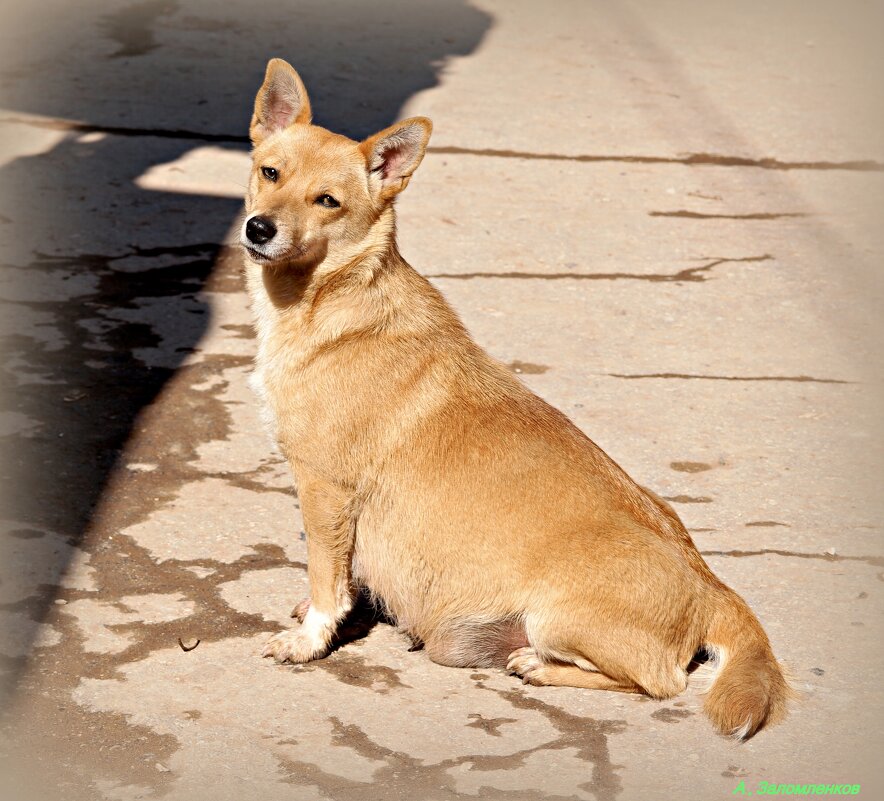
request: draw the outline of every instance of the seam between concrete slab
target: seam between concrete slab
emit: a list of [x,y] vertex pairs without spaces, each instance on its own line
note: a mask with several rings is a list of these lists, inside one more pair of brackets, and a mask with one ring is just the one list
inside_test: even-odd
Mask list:
[[851,556],[823,553],[811,553],[795,552],[779,549],[760,549],[758,550],[735,550],[725,551],[721,550],[701,551],[702,556],[726,556],[739,558],[766,555],[774,555],[794,558],[819,560],[831,562],[850,561],[858,561],[874,567],[884,567],[884,557],[870,556]]
[[469,155],[536,160],[570,161],[586,163],[607,162],[653,164],[673,164],[690,166],[749,167],[772,170],[841,170],[879,172],[884,170],[884,164],[873,160],[829,161],[784,161],[773,158],[753,158],[706,153],[690,153],[675,157],[640,155],[598,154],[583,154],[573,155],[550,153],[538,153],[497,149],[478,149],[453,146],[428,147],[429,152],[457,155]]
[[165,129],[91,124],[68,120],[59,119],[16,117],[4,117],[0,119],[0,124],[16,124],[52,130],[58,130],[76,133],[100,133],[125,137],[148,137],[193,140],[209,142],[240,143],[248,144],[250,140],[244,135],[238,136],[194,131],[183,129]]
[[494,278],[557,280],[632,280],[654,282],[703,282],[709,279],[708,272],[719,265],[727,263],[747,263],[773,260],[775,256],[764,254],[759,256],[739,257],[704,257],[713,259],[707,263],[696,267],[686,268],[676,273],[669,274],[613,273],[543,273],[518,271],[502,272],[441,273],[425,275],[428,278],[437,278],[465,280],[480,278]]
[[607,376],[624,379],[672,379],[697,380],[746,381],[761,381],[835,384],[854,384],[858,382],[838,379],[818,378],[803,375],[795,376],[739,376],[669,373],[625,374],[608,373]]
[[[570,154],[548,153],[489,148],[473,148],[458,146],[430,146],[426,152],[443,155],[462,155],[529,160],[562,161],[582,163],[626,163],[755,168],[771,170],[796,170],[884,172],[884,163],[875,160],[819,161],[786,161],[770,157],[754,158],[708,153],[692,153],[675,156],[603,154]],[[90,124],[67,120],[6,117],[0,119],[0,124],[15,124],[84,133],[101,133],[129,137],[154,137],[245,144],[251,142],[247,136],[193,131],[185,129],[168,129]]]
[[677,218],[703,220],[712,219],[737,220],[753,220],[768,221],[789,218],[798,218],[812,216],[807,213],[801,212],[770,212],[737,214],[715,213],[704,213],[687,210],[678,210],[674,211],[649,211],[647,216],[656,217]]

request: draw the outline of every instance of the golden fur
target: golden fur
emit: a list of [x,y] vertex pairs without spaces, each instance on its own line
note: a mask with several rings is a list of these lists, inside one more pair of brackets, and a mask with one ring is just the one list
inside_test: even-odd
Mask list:
[[257,96],[251,130],[255,159],[247,197],[247,217],[271,220],[277,235],[255,246],[243,228],[247,280],[259,337],[254,384],[266,403],[274,433],[296,477],[307,536],[311,603],[300,606],[301,627],[273,636],[264,652],[280,661],[304,662],[324,656],[359,587],[366,587],[437,663],[459,666],[506,666],[531,684],[574,686],[671,697],[686,689],[688,664],[703,647],[718,656],[721,666],[704,705],[718,731],[742,738],[783,717],[790,691],[763,629],[744,601],[711,573],[672,507],[637,484],[561,413],[536,396],[474,342],[439,292],[403,260],[396,247],[393,202],[423,158],[432,124],[422,117],[405,120],[360,143],[312,125],[308,94],[294,69],[274,58]]

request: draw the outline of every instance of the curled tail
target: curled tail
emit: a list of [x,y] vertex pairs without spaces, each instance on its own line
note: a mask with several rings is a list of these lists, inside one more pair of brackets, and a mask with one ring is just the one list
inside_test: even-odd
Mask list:
[[719,668],[707,692],[704,709],[716,728],[723,734],[742,740],[748,739],[765,726],[779,722],[786,714],[788,701],[794,694],[785,677],[781,665],[776,661],[767,637],[761,625],[747,604],[736,594],[726,589],[719,597],[713,608],[712,617],[705,639],[706,647],[716,658]]

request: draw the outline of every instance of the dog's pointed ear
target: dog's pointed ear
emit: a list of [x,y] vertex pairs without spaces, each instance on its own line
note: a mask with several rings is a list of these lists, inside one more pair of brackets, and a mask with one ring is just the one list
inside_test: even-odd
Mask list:
[[250,138],[253,145],[257,145],[269,135],[285,128],[294,123],[310,123],[312,116],[310,103],[305,86],[297,72],[285,60],[274,58],[268,62],[264,81],[256,97],[250,128]]
[[414,117],[395,124],[366,139],[360,146],[366,158],[369,170],[371,192],[383,200],[390,199],[406,187],[411,176],[423,159],[432,129],[432,122],[424,117]]

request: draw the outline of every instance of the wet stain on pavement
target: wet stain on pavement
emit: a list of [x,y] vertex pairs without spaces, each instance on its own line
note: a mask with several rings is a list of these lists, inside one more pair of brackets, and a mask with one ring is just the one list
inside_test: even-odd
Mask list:
[[712,498],[707,496],[692,496],[681,494],[682,495],[670,496],[664,496],[665,500],[675,503],[687,504],[708,503],[714,502]]
[[513,373],[534,375],[546,373],[550,368],[546,365],[530,363],[517,360],[515,360],[506,365]]
[[22,528],[24,529],[18,529],[7,531],[6,535],[14,538],[27,540],[41,538],[45,536],[46,532],[34,529]]
[[400,678],[398,672],[392,668],[381,665],[371,664],[352,650],[339,650],[324,659],[311,664],[308,670],[317,669],[328,672],[341,682],[352,686],[370,689],[379,694],[386,694],[391,690],[408,687]]
[[518,719],[510,718],[486,718],[478,713],[472,713],[467,716],[474,721],[466,725],[471,728],[477,728],[492,736],[498,737],[502,736],[499,730],[502,725],[508,723],[516,723]]
[[[99,590],[43,584],[16,605],[29,619],[42,621],[60,633],[60,644],[41,648],[37,660],[9,665],[19,673],[18,701],[8,705],[3,723],[5,732],[14,732],[15,754],[40,753],[50,762],[63,763],[70,748],[65,732],[84,732],[79,759],[95,768],[96,775],[162,789],[172,777],[158,774],[155,763],[166,763],[179,746],[175,737],[132,724],[124,714],[90,711],[70,701],[71,694],[83,679],[119,679],[118,669],[159,649],[174,648],[179,659],[193,658],[179,650],[177,640],[205,642],[278,630],[279,626],[256,614],[241,613],[225,601],[218,588],[252,571],[294,565],[279,546],[258,542],[248,554],[229,564],[209,559],[157,561],[133,539],[120,533],[175,500],[182,485],[208,476],[194,466],[201,444],[229,438],[231,413],[218,395],[227,384],[217,379],[226,370],[250,365],[251,355],[203,355],[198,362],[170,368],[145,365],[132,351],[142,345],[160,353],[165,346],[150,325],[117,319],[93,331],[80,325],[82,320],[93,322],[157,299],[168,299],[168,308],[177,309],[195,290],[242,291],[235,253],[209,242],[190,245],[133,249],[115,256],[40,257],[34,267],[48,275],[89,274],[99,287],[78,296],[76,304],[65,300],[21,303],[49,315],[59,333],[60,348],[44,351],[30,339],[13,339],[9,348],[27,354],[28,371],[42,370],[53,380],[52,391],[23,372],[3,376],[7,387],[48,426],[47,432],[13,444],[20,459],[9,466],[32,492],[15,497],[11,514],[56,532],[88,554],[90,567],[100,579]],[[193,604],[193,613],[174,621],[111,623],[107,630],[126,636],[118,653],[85,651],[85,635],[69,605],[85,598],[114,609],[127,596],[184,593]],[[224,475],[228,483],[260,483],[259,474]],[[38,527],[18,529],[24,539],[45,536]],[[181,314],[178,319],[194,319],[195,333],[203,330],[204,322]],[[73,385],[78,389],[76,402],[64,402]],[[58,465],[47,481],[45,463]],[[142,465],[151,469],[121,469],[126,465]],[[100,501],[93,492],[97,485],[103,489]],[[131,262],[119,270],[114,266],[125,259]],[[137,409],[137,425],[129,416]],[[162,402],[154,402],[161,387]]]
[[625,720],[597,720],[572,714],[529,695],[521,690],[503,690],[480,684],[479,686],[492,691],[518,709],[540,712],[560,733],[559,739],[542,747],[546,749],[575,748],[580,759],[592,764],[592,779],[580,788],[593,793],[598,801],[608,801],[617,797],[622,787],[617,771],[619,767],[611,762],[610,752],[607,741],[609,735],[623,732],[627,726]]
[[236,333],[239,338],[250,340],[255,338],[255,331],[253,325],[239,324],[223,324],[220,328]]
[[677,723],[695,714],[691,711],[684,709],[663,708],[652,713],[651,718],[668,723]]
[[103,30],[108,37],[119,44],[118,50],[111,54],[109,58],[119,58],[140,56],[150,52],[158,47],[154,30],[154,26],[159,18],[174,13],[179,7],[177,0],[145,0],[142,2],[120,8],[103,18]]
[[[174,369],[147,365],[133,353],[137,347],[156,348],[160,338],[150,325],[107,315],[141,309],[143,303],[177,306],[190,287],[203,283],[211,270],[217,245],[207,244],[142,251],[147,256],[172,256],[173,265],[146,264],[150,269],[133,273],[115,269],[115,262],[127,257],[139,260],[138,250],[117,256],[41,257],[29,269],[59,280],[86,277],[83,293],[76,292],[76,300],[37,300],[15,304],[45,316],[57,332],[58,345],[50,348],[31,337],[16,335],[5,343],[8,356],[18,355],[25,368],[18,372],[4,371],[2,380],[10,399],[44,424],[34,435],[9,437],[10,452],[17,458],[3,465],[4,478],[30,491],[12,496],[5,513],[78,542],[86,531],[98,500],[96,493],[117,464],[132,431],[135,415],[148,406],[173,375]],[[226,437],[226,412],[219,401],[214,407],[218,414],[201,414],[205,395],[187,392],[178,410],[165,413],[169,441],[157,449],[165,453],[172,476],[178,463],[169,452],[180,446],[172,432],[180,431],[181,413],[195,412],[188,422],[192,437]],[[182,335],[195,339],[205,327],[205,322],[183,316]],[[216,361],[214,369],[245,359],[235,358]],[[191,368],[190,377],[205,368]],[[57,465],[52,471],[46,471],[46,464]],[[130,513],[140,506],[132,502]]]
[[678,472],[697,473],[707,471],[713,469],[713,465],[701,462],[685,461],[670,462],[670,468]]
[[[558,741],[500,756],[487,755],[467,755],[431,763],[426,763],[406,753],[389,748],[373,741],[359,725],[345,723],[335,715],[328,718],[333,727],[332,740],[334,745],[350,749],[363,758],[381,764],[366,774],[363,781],[328,773],[314,764],[289,758],[281,754],[274,755],[289,773],[291,783],[299,786],[314,785],[328,797],[341,801],[363,801],[366,797],[402,800],[432,798],[436,801],[457,801],[465,797],[455,789],[451,770],[467,764],[470,771],[491,771],[518,768],[530,754],[550,748],[575,747],[570,743],[561,745]],[[480,797],[489,801],[525,801],[527,797],[524,790],[505,790],[484,784]],[[576,801],[576,797],[544,793],[544,801]],[[613,801],[615,794],[606,793],[605,788],[600,792],[594,791],[597,801]]]

